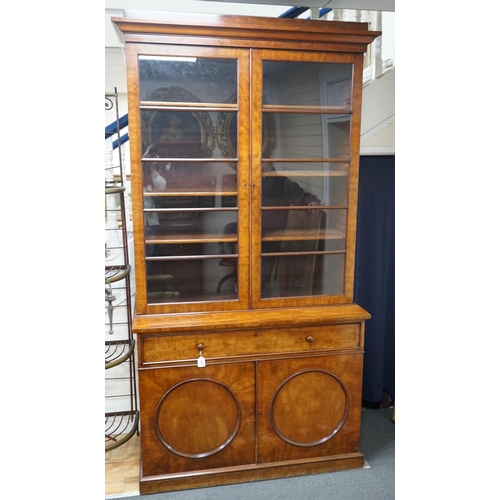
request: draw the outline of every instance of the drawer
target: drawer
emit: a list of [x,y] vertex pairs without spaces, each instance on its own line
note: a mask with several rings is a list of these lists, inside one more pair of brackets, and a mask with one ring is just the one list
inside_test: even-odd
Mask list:
[[203,355],[207,360],[243,356],[258,356],[304,352],[361,348],[361,324],[357,323],[343,324],[272,329],[263,329],[210,333],[168,334],[140,335],[140,354],[141,364],[195,360],[199,355],[198,345],[203,344]]

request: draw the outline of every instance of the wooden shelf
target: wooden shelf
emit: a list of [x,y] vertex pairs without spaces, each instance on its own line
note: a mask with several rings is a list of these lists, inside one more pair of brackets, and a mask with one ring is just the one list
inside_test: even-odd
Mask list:
[[[289,241],[324,240],[345,239],[345,233],[334,229],[324,230],[297,230],[283,229],[281,230],[272,230],[264,231],[261,241]],[[145,239],[145,244],[189,244],[212,243],[237,242],[237,234],[190,234],[184,233],[180,234],[159,235],[149,236]]]
[[319,114],[334,114],[349,115],[353,112],[349,107],[339,106],[318,106],[296,105],[277,105],[269,104],[262,107],[262,111],[268,113],[272,113],[274,112],[279,113],[283,112],[290,113]]
[[184,294],[180,294],[175,296],[168,294],[168,292],[153,292],[148,294],[148,302],[152,304],[171,303],[179,302],[179,303],[188,301],[191,302],[199,302],[215,300],[228,301],[236,301],[237,297],[236,293],[228,291],[226,292],[223,291],[218,293],[215,290],[217,283],[214,283],[214,291],[211,293],[198,294],[192,293],[188,295]]
[[330,172],[318,171],[314,172],[310,171],[276,171],[274,172],[263,173],[263,177],[347,177],[348,173],[341,171],[334,171]]
[[177,189],[170,189],[167,191],[144,191],[143,196],[146,197],[167,197],[190,196],[234,196],[238,194],[236,190],[227,191],[213,190],[198,190],[191,188],[179,188]]
[[292,230],[289,229],[285,230],[277,230],[265,231],[262,237],[262,241],[300,241],[345,239],[345,234],[340,231],[334,229],[324,230]]
[[280,157],[275,157],[271,158],[267,157],[261,159],[263,163],[326,163],[349,163],[351,157],[347,156],[342,157],[324,158],[313,157],[315,158],[299,157],[301,158]]
[[184,233],[180,234],[154,235],[145,237],[145,244],[177,244],[181,243],[186,244],[190,243],[194,244],[201,243],[212,243],[235,242],[237,241],[237,235],[217,233],[218,234],[195,234]]
[[229,103],[211,103],[189,102],[158,101],[141,101],[139,105],[140,109],[147,110],[160,110],[187,111],[194,112],[198,111],[209,112],[224,112],[229,111],[238,112],[238,105]]

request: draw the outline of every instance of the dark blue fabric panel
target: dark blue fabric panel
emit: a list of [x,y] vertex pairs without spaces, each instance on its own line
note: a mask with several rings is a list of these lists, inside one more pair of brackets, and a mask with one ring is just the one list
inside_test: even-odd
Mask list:
[[365,361],[363,379],[363,400],[371,402],[381,401],[385,390],[393,399],[395,395],[395,156],[361,156],[360,164],[356,259],[354,301],[370,313],[373,317],[366,322],[365,339]]

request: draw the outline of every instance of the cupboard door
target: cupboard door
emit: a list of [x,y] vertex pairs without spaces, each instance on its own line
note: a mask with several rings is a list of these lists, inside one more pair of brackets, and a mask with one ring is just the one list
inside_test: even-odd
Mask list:
[[150,476],[249,464],[255,463],[255,404],[254,400],[255,380],[253,363],[240,363],[232,365],[210,365],[203,368],[194,367],[142,370],[139,377],[141,400],[141,432],[143,477]]
[[252,201],[252,213],[256,215],[252,257],[253,307],[282,307],[288,305],[311,305],[345,303],[352,300],[351,270],[355,225],[355,211],[349,207],[356,207],[357,152],[351,141],[353,129],[359,125],[359,107],[353,104],[356,73],[354,59],[336,55],[301,53],[288,53],[262,50],[254,55],[253,108],[262,123],[252,141],[252,175],[256,187]]
[[133,169],[132,176],[134,223],[136,246],[137,307],[139,314],[238,309],[248,307],[249,299],[248,277],[249,131],[249,53],[244,50],[139,44],[128,48],[129,63],[137,68],[137,85],[129,88],[131,123],[139,125],[139,129],[132,134],[134,143],[131,147]]
[[362,354],[341,354],[324,357],[280,360],[259,362],[257,370],[258,404],[258,446],[257,457],[258,463],[302,459],[359,452],[361,401]]

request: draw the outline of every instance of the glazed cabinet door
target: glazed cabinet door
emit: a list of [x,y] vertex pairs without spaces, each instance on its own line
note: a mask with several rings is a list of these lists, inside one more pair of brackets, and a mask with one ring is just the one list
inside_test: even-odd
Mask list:
[[147,450],[142,457],[143,477],[250,464],[255,463],[255,380],[253,363],[236,363],[231,365],[208,365],[204,368],[190,367],[142,370],[139,377],[141,400],[141,431],[142,449]]
[[355,138],[359,132],[360,112],[359,99],[354,94],[361,77],[361,58],[349,55],[261,50],[253,53],[252,107],[254,120],[259,122],[252,139],[252,213],[254,217],[252,248],[252,300],[254,308],[323,305],[352,302],[359,141]]
[[257,370],[258,404],[258,463],[312,458],[359,452],[361,404],[361,382],[363,354],[342,354],[320,357],[267,361],[259,362]]
[[132,179],[138,314],[226,310],[246,308],[249,302],[248,280],[249,272],[248,230],[249,196],[249,52],[244,50],[143,44],[127,44],[127,64],[129,71],[129,111],[132,169]]

